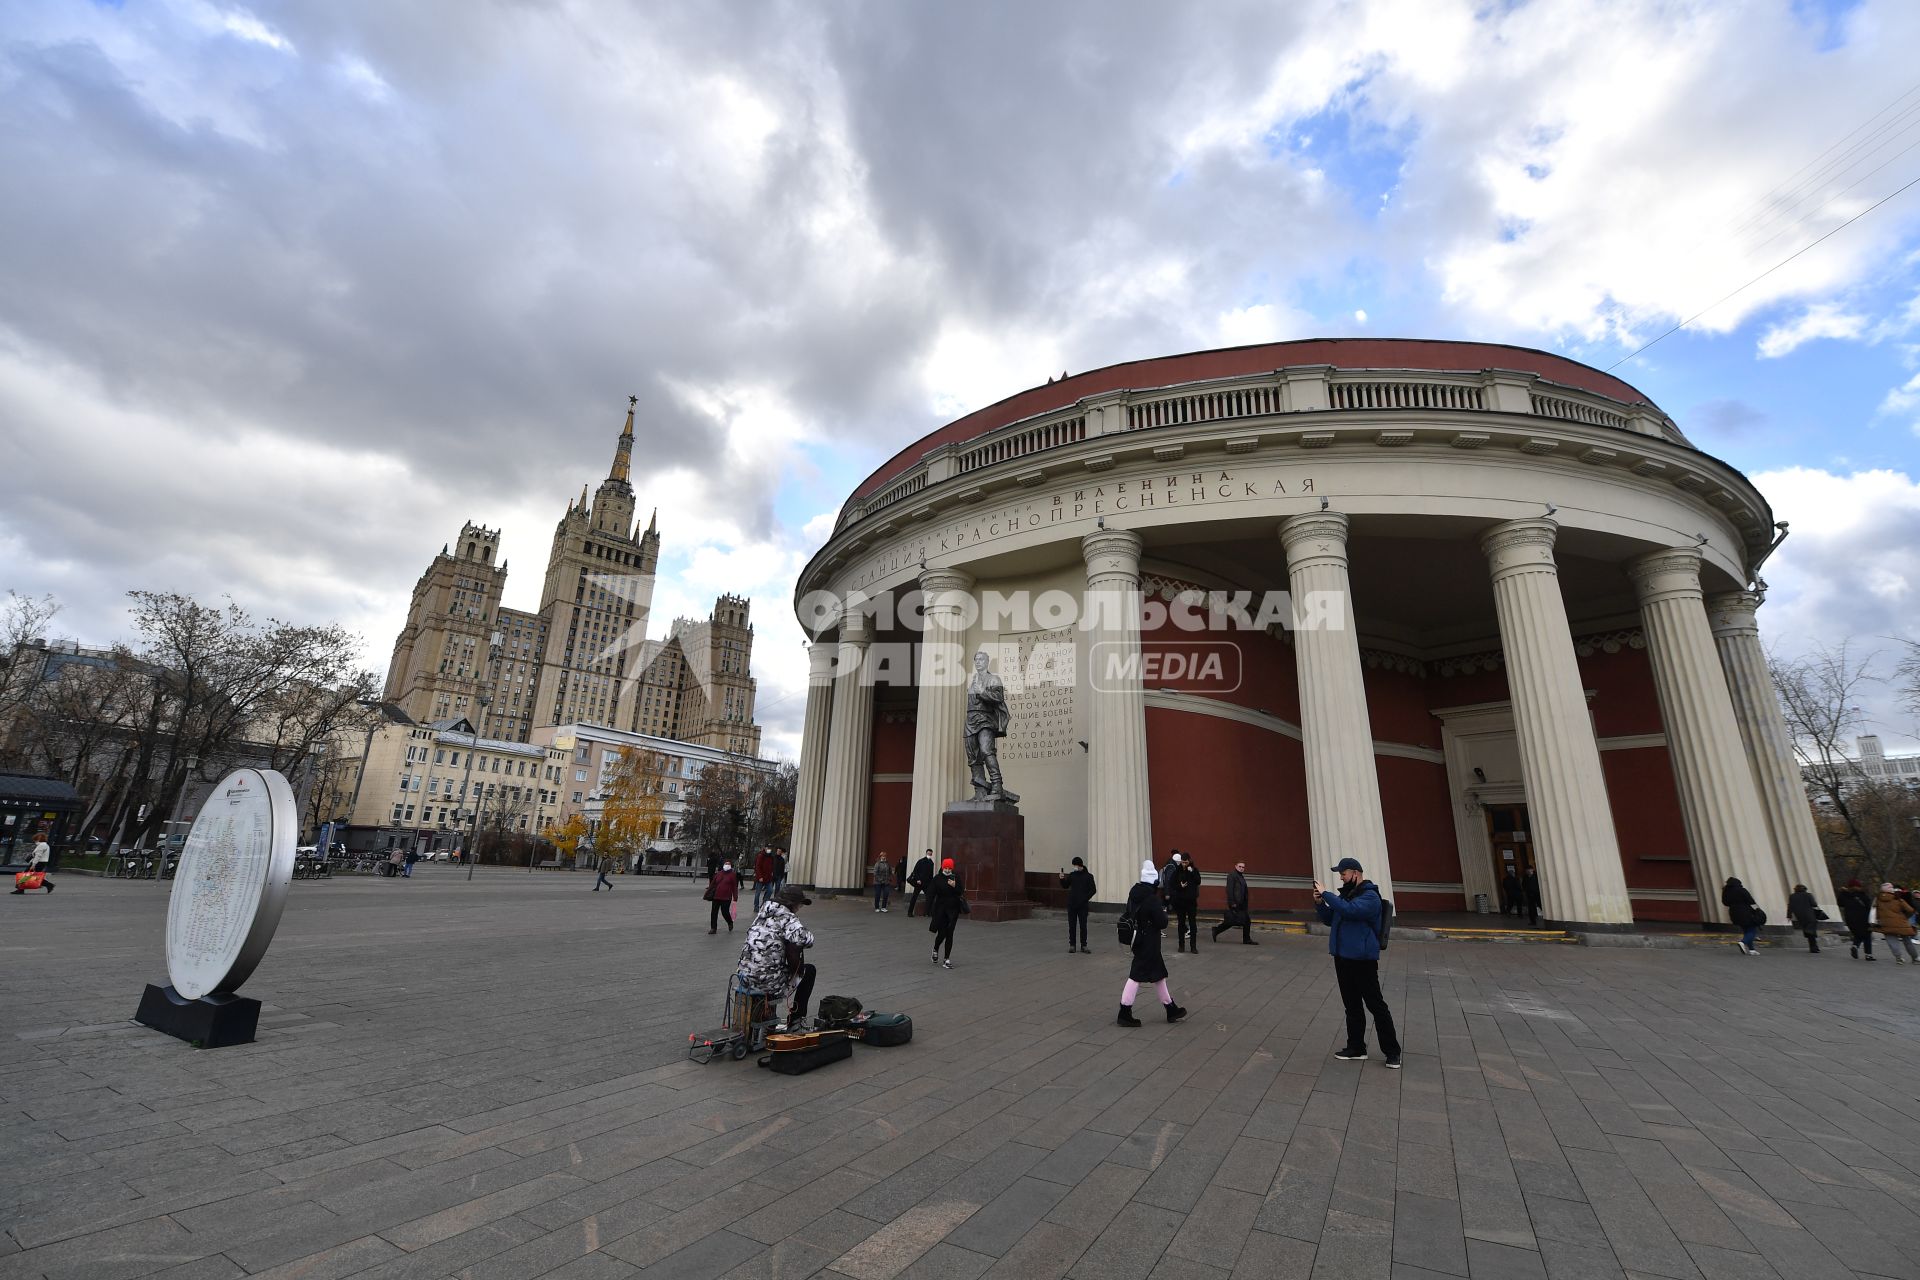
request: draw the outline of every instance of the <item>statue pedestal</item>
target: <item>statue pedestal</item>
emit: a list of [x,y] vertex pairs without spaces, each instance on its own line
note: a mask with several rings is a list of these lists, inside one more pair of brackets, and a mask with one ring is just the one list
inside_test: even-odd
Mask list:
[[941,857],[953,859],[971,907],[971,919],[988,922],[1029,918],[1034,904],[1026,897],[1025,882],[1024,818],[1015,805],[992,801],[962,801],[949,805],[943,813],[941,829]]

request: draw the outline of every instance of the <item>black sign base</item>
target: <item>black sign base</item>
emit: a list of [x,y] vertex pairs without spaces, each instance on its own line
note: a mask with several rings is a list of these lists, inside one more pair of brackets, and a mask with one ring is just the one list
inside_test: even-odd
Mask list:
[[145,989],[135,1018],[137,1022],[187,1041],[201,1048],[226,1047],[249,1043],[254,1040],[261,1005],[259,1001],[230,994],[211,995],[195,1000],[184,999],[171,985],[162,987],[149,984]]

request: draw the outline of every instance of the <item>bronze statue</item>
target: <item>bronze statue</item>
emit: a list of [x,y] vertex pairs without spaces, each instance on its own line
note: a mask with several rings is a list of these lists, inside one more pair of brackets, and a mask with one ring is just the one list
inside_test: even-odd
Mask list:
[[997,740],[1007,734],[1010,718],[1003,681],[988,669],[988,654],[982,650],[973,656],[974,669],[968,682],[965,742],[975,801],[1002,801],[1016,805],[1020,796],[1005,790],[997,752]]

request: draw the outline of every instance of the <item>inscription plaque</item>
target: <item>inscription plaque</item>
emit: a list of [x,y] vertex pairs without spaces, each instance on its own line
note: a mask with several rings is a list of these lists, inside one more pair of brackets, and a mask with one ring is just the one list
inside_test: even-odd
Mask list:
[[1022,633],[1002,639],[1002,652],[1011,651],[1011,660],[1002,665],[1011,720],[1008,736],[1000,743],[1000,755],[1005,761],[1035,762],[1070,758],[1079,751],[1075,735],[1076,671],[1075,633],[1071,627]]

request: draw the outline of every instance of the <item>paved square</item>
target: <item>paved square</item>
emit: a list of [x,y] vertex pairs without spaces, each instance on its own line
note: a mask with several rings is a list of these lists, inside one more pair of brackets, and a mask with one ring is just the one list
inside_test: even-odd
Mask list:
[[696,884],[627,878],[595,895],[591,877],[427,867],[410,880],[295,884],[277,942],[246,990],[268,1004],[255,1045],[204,1052],[127,1022],[145,981],[163,981],[164,886],[63,877],[57,894],[9,901],[0,941],[0,1069],[6,1073],[0,1277],[620,1277],[641,1271],[669,1277],[1269,1277],[1538,1280],[1920,1277],[1920,1120],[1915,1120],[1920,969],[1775,948],[1755,960],[1725,950],[1653,951],[1398,941],[1384,982],[1407,1046],[1406,1070],[1332,1062],[1341,1016],[1322,939],[1278,937],[1169,958],[1189,1022],[1171,1028],[1143,1001],[1138,1031],[1112,1024],[1126,959],[1098,920],[1093,956],[1068,956],[1059,921],[961,925],[952,973],[931,966],[924,924],[848,902],[814,905],[819,989],[914,1015],[915,1042],[789,1079],[738,1062],[688,1063],[687,1033],[713,1024],[745,930],[709,938]]

